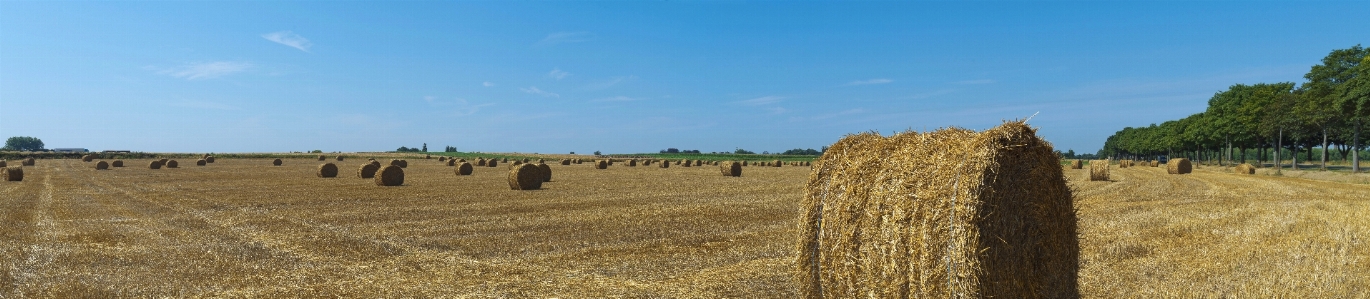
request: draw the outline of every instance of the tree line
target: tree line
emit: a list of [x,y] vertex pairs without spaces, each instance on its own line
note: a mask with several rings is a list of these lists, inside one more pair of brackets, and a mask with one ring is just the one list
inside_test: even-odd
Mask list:
[[1212,96],[1205,111],[1184,118],[1143,127],[1126,127],[1109,137],[1097,156],[1141,160],[1160,155],[1215,161],[1221,165],[1236,160],[1244,162],[1253,154],[1257,162],[1291,160],[1297,164],[1301,149],[1309,161],[1316,150],[1324,170],[1330,154],[1338,154],[1344,160],[1349,157],[1353,170],[1358,173],[1360,152],[1365,149],[1361,136],[1364,126],[1370,123],[1370,55],[1370,51],[1357,45],[1351,48],[1334,50],[1303,76],[1308,81],[1298,84],[1293,82],[1237,84]]

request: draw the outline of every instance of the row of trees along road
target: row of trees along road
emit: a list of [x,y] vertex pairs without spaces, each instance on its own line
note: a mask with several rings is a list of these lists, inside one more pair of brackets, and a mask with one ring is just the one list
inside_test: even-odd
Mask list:
[[[1123,159],[1140,159],[1161,155],[1185,157],[1198,161],[1215,161],[1222,166],[1236,159],[1246,163],[1249,149],[1254,151],[1256,162],[1290,160],[1297,166],[1299,149],[1305,149],[1305,161],[1312,159],[1314,148],[1320,148],[1321,168],[1326,169],[1330,145],[1344,161],[1349,154],[1353,171],[1359,172],[1359,152],[1365,148],[1362,133],[1370,122],[1370,54],[1368,50],[1359,45],[1346,49],[1334,50],[1304,76],[1307,82],[1296,84],[1292,82],[1262,83],[1252,85],[1238,84],[1216,94],[1210,99],[1206,110],[1184,118],[1138,128],[1128,127],[1109,136],[1098,155]],[[1286,149],[1290,155],[1281,157],[1282,151],[1274,149]]]

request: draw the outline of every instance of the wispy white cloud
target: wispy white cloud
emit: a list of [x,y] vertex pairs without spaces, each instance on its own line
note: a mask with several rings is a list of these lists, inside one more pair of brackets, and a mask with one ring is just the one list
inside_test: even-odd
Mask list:
[[461,116],[472,115],[479,111],[482,108],[496,105],[493,103],[473,104],[464,99],[460,99],[456,99],[457,107],[456,114]]
[[547,97],[555,97],[560,98],[559,94],[554,93],[541,90],[536,87],[530,87],[526,88],[520,88],[520,90],[526,93],[544,96]]
[[603,81],[590,84],[584,87],[587,90],[600,90],[609,88],[625,82],[637,79],[638,77],[629,75],[631,76],[626,76],[614,77],[608,80]]
[[843,86],[867,85],[882,84],[890,83],[894,81],[890,79],[880,78],[875,79],[853,81],[846,84]]
[[547,77],[557,79],[555,80],[560,80],[570,75],[572,74],[570,73],[559,69],[559,68],[555,68],[547,74]]
[[482,83],[482,86],[487,87],[492,87],[496,85],[495,83],[488,81],[486,81]]
[[753,106],[757,106],[770,104],[777,103],[783,100],[785,97],[775,96],[766,96],[740,101],[735,102],[733,103],[744,105]]
[[645,98],[635,98],[624,96],[616,96],[614,97],[610,97],[591,100],[591,102],[623,102],[643,100]]
[[953,82],[953,84],[968,85],[991,84],[995,83],[998,81],[991,79],[980,79],[978,80],[968,80]]
[[158,73],[188,80],[197,80],[214,78],[245,71],[253,67],[253,64],[244,62],[220,61],[216,62],[196,63],[187,64],[179,67],[169,68],[145,67],[145,69],[156,71]]
[[564,43],[570,43],[583,42],[593,40],[596,38],[595,34],[588,32],[580,31],[582,32],[559,32],[550,34],[536,44],[542,46],[546,46]]
[[307,39],[290,31],[280,31],[276,32],[268,33],[261,35],[264,39],[301,50],[305,52],[310,52],[309,49],[313,44]]

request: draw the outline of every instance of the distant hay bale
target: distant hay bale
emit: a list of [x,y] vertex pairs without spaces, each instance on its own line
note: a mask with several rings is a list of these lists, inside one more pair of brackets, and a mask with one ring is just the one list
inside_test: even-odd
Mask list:
[[379,169],[382,165],[380,162],[373,160],[366,164],[370,164],[376,166],[376,169]]
[[772,162],[772,167],[781,167],[782,163],[780,160],[774,160],[776,161]]
[[545,160],[540,158],[540,159],[537,160],[537,163],[541,164],[545,164]]
[[163,163],[159,160],[154,160],[149,163],[149,169],[161,169],[163,165]]
[[[211,156],[207,156],[209,157],[205,157],[204,160],[208,163],[215,163],[215,157]],[[340,159],[339,161],[341,161]]]
[[459,163],[468,162],[467,160],[463,159],[454,159]]
[[89,162],[93,161],[94,157],[91,155],[83,155],[80,159],[84,162]]
[[0,175],[4,181],[22,181],[24,176],[23,167],[6,167],[0,168]]
[[431,159],[431,155],[425,155],[425,159]]
[[316,173],[318,177],[323,178],[332,178],[337,177],[338,173],[338,167],[333,163],[324,163],[318,167],[317,173]]
[[1125,168],[1129,167],[1128,162],[1128,160],[1119,160],[1118,163],[1119,168]]
[[952,128],[927,133],[905,132],[887,138],[873,132],[846,136],[830,147],[821,157],[806,186],[798,237],[796,279],[800,298],[1078,298],[1079,245],[1076,214],[1071,190],[1063,176],[1062,165],[1050,144],[1034,135],[1036,131],[1020,122],[1012,122],[981,132]]
[[400,166],[402,168],[407,168],[407,160],[402,160],[404,159],[398,161],[401,163],[397,166]]
[[395,166],[400,166],[401,163],[400,160],[396,159],[392,159],[389,163],[388,165]]
[[382,168],[375,173],[374,181],[377,186],[399,186],[403,184],[404,180],[404,173],[403,168],[395,165],[390,165]]
[[111,162],[111,167],[124,167],[124,162],[121,160],[115,160]]
[[741,176],[742,172],[742,167],[739,162],[731,161],[723,161],[719,166],[721,172],[723,176],[727,176],[734,177]]
[[362,164],[359,168],[358,171],[359,178],[364,178],[362,179],[370,178],[374,178],[375,174],[379,169],[379,163],[374,163],[374,160],[373,163]]
[[636,159],[630,159],[624,162],[625,166],[633,167],[637,166],[638,162]]
[[283,163],[284,162],[280,159],[278,158],[272,161],[272,165],[275,166],[281,166]]
[[659,168],[669,168],[671,164],[670,162],[665,160],[662,160],[658,162]]
[[445,163],[448,166],[455,166],[457,162],[457,161],[453,159],[454,160],[446,160]]
[[691,167],[694,162],[690,160],[682,160],[680,164],[680,166],[685,167]]
[[1159,165],[1159,161],[1153,160],[1150,161],[1150,166],[1153,167],[1158,167]]
[[465,162],[460,163],[462,164],[457,165],[454,169],[454,173],[459,176],[471,175],[473,171],[473,167],[471,163]]
[[567,159],[562,159],[560,162],[561,165],[569,165],[571,164],[571,160]]
[[521,161],[516,159],[513,162],[506,167],[511,170],[519,167],[520,165],[524,164],[526,164]]
[[1168,161],[1167,166],[1167,172],[1170,174],[1187,174],[1192,172],[1192,164],[1188,159],[1184,158],[1173,158]]
[[325,161],[326,159],[327,158],[323,155],[318,155],[317,157],[317,161]]
[[482,158],[477,160],[476,166],[486,166],[486,162],[487,163],[485,159]]
[[614,164],[614,160],[612,159],[607,159],[605,160],[609,166],[612,166]]
[[1081,169],[1083,168],[1083,164],[1081,160],[1077,159],[1070,161],[1070,169]]
[[448,160],[447,157],[441,157],[438,159],[440,162],[444,162]]
[[694,160],[694,166],[703,166],[703,160]]
[[522,159],[522,162],[525,163],[530,163],[530,158],[526,158]]
[[169,160],[170,159],[166,159],[164,158],[159,160],[161,163],[161,164],[165,165]]
[[1254,174],[1255,172],[1255,168],[1253,165],[1245,163],[1241,163],[1243,164],[1238,165],[1234,168],[1234,172],[1238,174]]
[[36,161],[35,160],[34,158],[30,157],[23,160],[22,159],[21,166],[35,166]]
[[168,168],[178,168],[179,165],[177,161],[175,160],[169,160],[165,163],[165,167]]
[[335,157],[335,161],[340,161],[338,162],[344,161],[344,156],[343,156],[340,155]]
[[493,159],[486,161],[486,166],[489,167],[496,167],[499,162],[498,161],[498,160]]
[[207,161],[203,159],[199,159],[196,161],[196,165],[199,166],[205,166],[207,165]]
[[503,158],[501,162],[505,163],[509,163],[509,159],[506,157],[507,158]]
[[4,160],[0,160],[0,167],[7,167],[7,162]]
[[607,160],[596,160],[594,164],[595,169],[607,169],[609,165]]
[[1090,169],[1090,181],[1109,181],[1109,162],[1106,160],[1094,160],[1089,163]]
[[544,176],[540,168],[535,165],[519,163],[517,167],[511,169],[507,176],[507,181],[511,190],[539,190],[543,182]]
[[101,160],[94,164],[94,169],[99,170],[108,170],[110,166],[108,162]]
[[549,165],[548,165],[544,163],[539,163],[535,165],[540,169],[540,170],[543,175],[543,181],[546,182],[550,182],[552,179],[552,171]]

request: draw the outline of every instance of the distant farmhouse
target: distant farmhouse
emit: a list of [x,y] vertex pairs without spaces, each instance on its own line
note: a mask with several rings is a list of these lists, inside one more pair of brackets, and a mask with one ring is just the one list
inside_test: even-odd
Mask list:
[[89,152],[89,150],[84,148],[55,148],[51,150],[54,152],[75,153],[82,153]]

